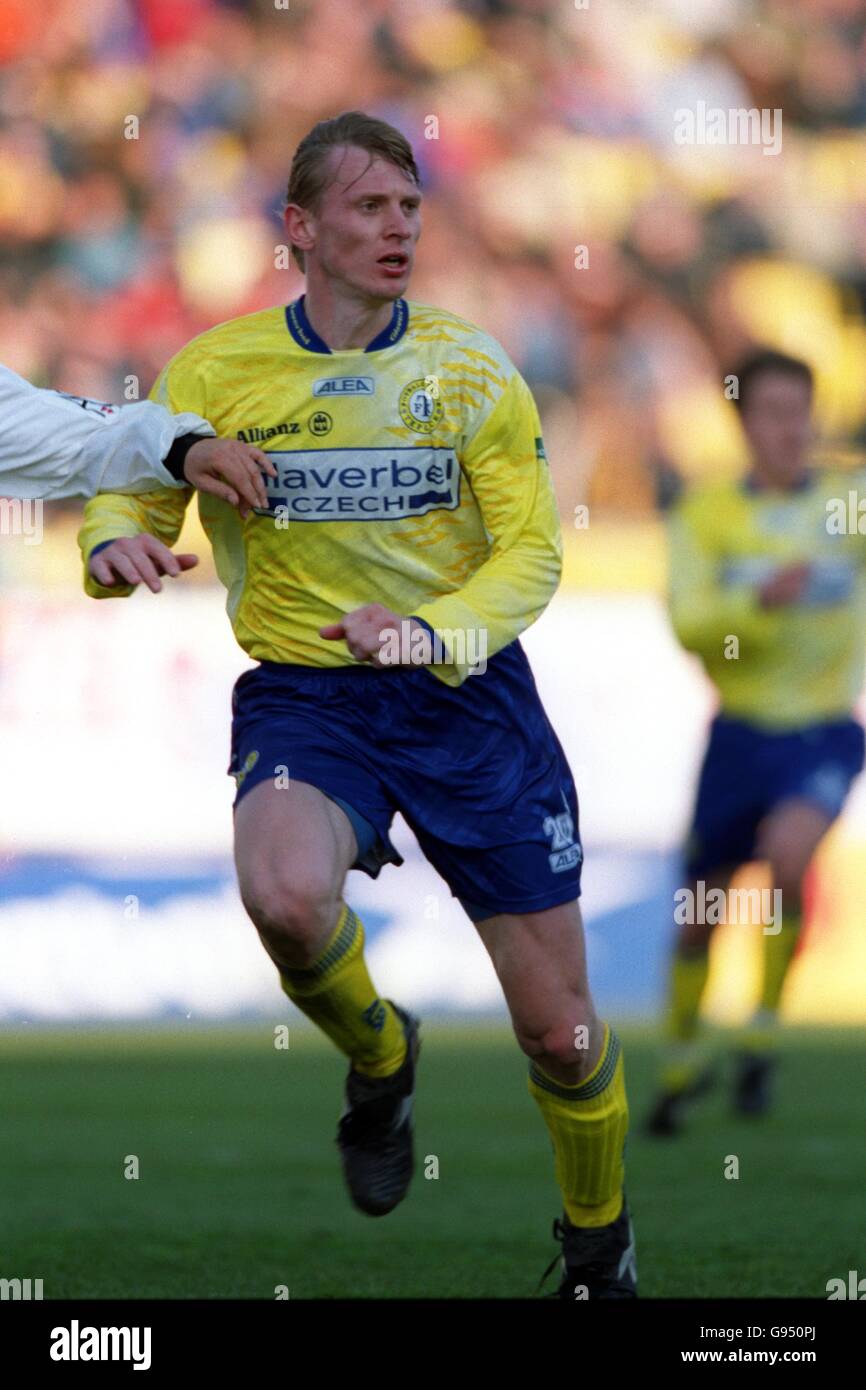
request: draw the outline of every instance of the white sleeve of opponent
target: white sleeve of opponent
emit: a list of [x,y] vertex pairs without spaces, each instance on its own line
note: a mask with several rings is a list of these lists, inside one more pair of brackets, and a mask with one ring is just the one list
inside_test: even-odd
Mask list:
[[92,495],[100,491],[131,493],[184,485],[173,478],[162,463],[175,439],[191,432],[211,437],[216,433],[205,419],[192,413],[172,414],[161,405],[148,401],[119,406],[38,388],[0,364],[0,495],[12,498],[53,499]]

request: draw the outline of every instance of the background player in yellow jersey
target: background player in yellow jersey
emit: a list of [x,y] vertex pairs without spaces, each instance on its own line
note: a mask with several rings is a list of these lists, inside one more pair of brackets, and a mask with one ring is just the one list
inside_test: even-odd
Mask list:
[[673,1134],[680,1128],[684,1106],[710,1082],[698,1039],[699,1005],[708,974],[708,947],[718,910],[699,911],[712,889],[727,892],[733,871],[752,860],[768,861],[775,893],[743,928],[759,933],[764,949],[764,977],[759,1005],[737,1056],[734,1102],[741,1114],[761,1114],[769,1106],[774,1034],[783,985],[800,931],[803,877],[820,842],[840,812],[851,783],[864,764],[864,732],[850,713],[862,687],[866,642],[866,549],[857,528],[839,524],[839,500],[848,498],[851,474],[810,468],[812,374],[806,363],[772,351],[757,351],[736,369],[739,410],[751,453],[751,470],[743,480],[719,482],[687,492],[673,510],[670,529],[670,602],[673,625],[684,646],[698,654],[718,691],[720,710],[711,728],[686,855],[687,885],[696,911],[685,913],[674,948],[668,1015],[670,1051],[648,1124],[651,1134]]
[[[551,1134],[565,1215],[554,1227],[562,1246],[561,1296],[628,1297],[635,1293],[634,1243],[622,1186],[627,1112],[620,1041],[595,1012],[588,985],[578,896],[581,859],[574,783],[517,639],[555,592],[562,562],[558,518],[533,397],[499,343],[458,316],[404,300],[420,230],[420,189],[412,149],[396,129],[357,112],[316,125],[294,154],[285,220],[287,238],[306,275],[306,293],[295,302],[220,325],[185,347],[162,373],[153,396],[173,409],[201,409],[220,432],[266,448],[278,471],[267,483],[270,505],[244,520],[216,499],[199,499],[238,641],[260,664],[235,685],[231,769],[237,780],[234,845],[242,898],[289,996],[351,1060],[338,1142],[350,1195],[360,1209],[380,1216],[405,1196],[413,1168],[411,1112],[418,1045],[418,1020],[377,993],[364,962],[362,925],[343,898],[346,873],[353,865],[375,877],[386,862],[401,863],[388,834],[398,809],[479,930],[502,985],[519,1043],[531,1060],[529,1086]],[[104,497],[89,505],[81,537],[90,592],[102,598],[131,588],[93,581],[147,579],[154,538],[168,550],[180,529],[184,504],[165,491],[138,498]]]

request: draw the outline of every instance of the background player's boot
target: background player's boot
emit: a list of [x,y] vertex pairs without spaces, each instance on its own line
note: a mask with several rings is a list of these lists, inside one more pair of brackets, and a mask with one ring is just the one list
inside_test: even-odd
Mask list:
[[637,1297],[637,1277],[634,1233],[627,1202],[624,1198],[622,1212],[612,1224],[597,1228],[575,1227],[565,1215],[553,1223],[553,1237],[561,1242],[562,1252],[551,1262],[541,1279],[542,1284],[558,1262],[561,1267],[562,1279],[555,1296],[571,1301],[586,1299],[616,1299]]
[[346,1107],[339,1122],[337,1138],[345,1178],[352,1201],[361,1210],[371,1215],[384,1215],[393,1210],[406,1195],[414,1168],[412,1109],[414,1097],[416,1059],[420,1050],[419,1020],[391,1003],[403,1026],[407,1044],[407,1055],[401,1067],[394,1075],[384,1078],[372,1078],[350,1069],[346,1085]]
[[735,1110],[742,1115],[757,1116],[765,1114],[770,1108],[772,1093],[771,1083],[776,1059],[772,1055],[749,1052],[743,1052],[737,1056],[733,1099]]
[[676,1091],[670,1090],[661,1091],[657,1096],[645,1120],[644,1129],[647,1135],[653,1137],[671,1137],[681,1133],[684,1127],[684,1115],[689,1103],[699,1098],[712,1088],[716,1079],[714,1070],[708,1068],[699,1074],[692,1083]]
[[653,1137],[670,1137],[681,1133],[683,1128],[683,1117],[684,1097],[682,1093],[660,1092],[656,1098],[645,1120],[645,1133]]

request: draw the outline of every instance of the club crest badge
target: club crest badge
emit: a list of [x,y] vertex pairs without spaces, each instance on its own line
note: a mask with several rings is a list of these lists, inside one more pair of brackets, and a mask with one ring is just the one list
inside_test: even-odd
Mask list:
[[428,434],[433,432],[440,425],[444,412],[444,408],[433,378],[419,378],[409,383],[402,389],[399,399],[399,413],[404,425],[415,431]]

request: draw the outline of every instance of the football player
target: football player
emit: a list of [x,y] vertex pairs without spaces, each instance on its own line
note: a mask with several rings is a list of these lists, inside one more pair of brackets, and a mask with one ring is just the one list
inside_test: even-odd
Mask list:
[[[627,1109],[620,1041],[592,1005],[578,897],[581,861],[575,784],[540,700],[518,637],[543,611],[559,584],[562,551],[558,515],[533,396],[498,341],[453,313],[405,299],[421,228],[419,176],[411,148],[397,129],[352,111],[315,126],[294,153],[285,214],[286,237],[307,281],[296,301],[224,323],[183,347],[160,376],[152,396],[169,410],[204,410],[220,433],[261,443],[277,466],[267,505],[243,521],[223,502],[201,495],[198,507],[229,593],[229,611],[238,642],[259,663],[235,687],[231,768],[236,780],[235,849],[241,896],[288,996],[351,1060],[338,1139],[349,1193],[361,1211],[383,1216],[404,1198],[413,1170],[412,1106],[419,1041],[417,1018],[379,994],[365,962],[363,926],[344,896],[347,871],[355,866],[376,878],[383,865],[402,863],[388,832],[398,810],[474,924],[498,973],[520,1046],[529,1058],[529,1088],[549,1129],[565,1213],[555,1224],[563,1261],[561,1297],[629,1297],[635,1294],[634,1244],[622,1185]],[[89,503],[81,538],[88,592],[100,598],[128,592],[151,535],[170,548],[182,524],[187,495],[166,491],[139,498],[103,496]]]
[[[706,1089],[712,1076],[699,1033],[699,1008],[709,969],[708,948],[714,927],[728,916],[757,933],[763,945],[763,983],[755,1015],[740,1037],[735,1066],[734,1105],[741,1114],[761,1115],[770,1104],[777,1021],[784,983],[801,930],[803,879],[819,844],[840,813],[850,787],[864,763],[864,730],[851,712],[862,687],[866,646],[866,552],[857,526],[839,525],[839,501],[848,497],[852,475],[811,467],[813,379],[808,364],[775,351],[753,352],[734,372],[737,405],[751,454],[751,466],[745,478],[712,482],[684,491],[670,516],[670,603],[674,629],[685,647],[699,656],[719,695],[719,709],[710,729],[685,856],[683,904],[708,904],[699,912],[682,913],[671,966],[667,1023],[669,1049],[648,1123],[649,1133],[668,1136],[680,1130],[686,1105]],[[772,874],[772,896],[729,887],[733,873],[750,861],[766,861]],[[733,903],[733,891],[751,910],[719,913],[719,904]]]

